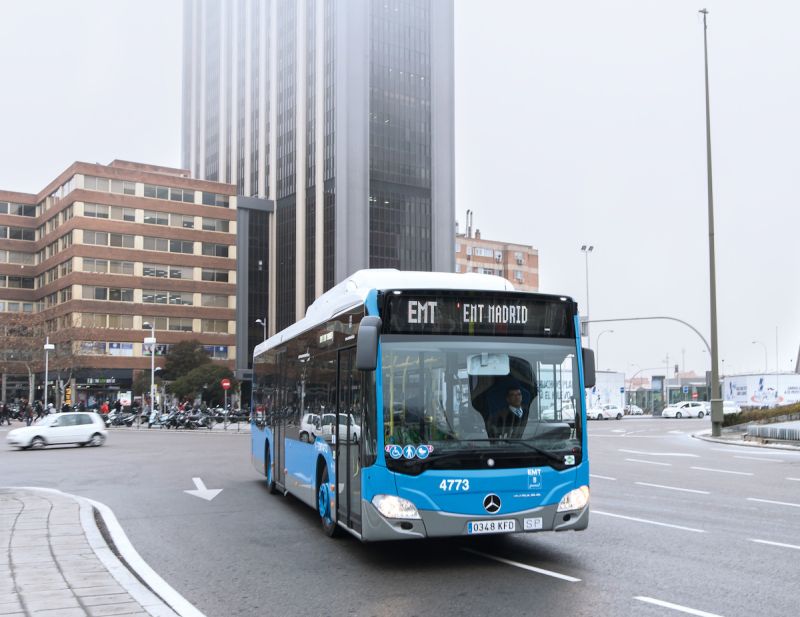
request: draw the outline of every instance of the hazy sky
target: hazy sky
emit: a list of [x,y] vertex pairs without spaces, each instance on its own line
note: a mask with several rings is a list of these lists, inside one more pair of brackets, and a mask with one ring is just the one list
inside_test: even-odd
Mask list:
[[[588,261],[592,319],[666,315],[689,321],[708,337],[708,243],[700,2],[650,0],[549,2],[529,0],[456,0],[456,208],[461,225],[469,208],[483,237],[530,244],[540,250],[541,291],[569,294],[586,304],[583,243],[596,246]],[[720,350],[725,372],[763,371],[765,343],[770,371],[776,368],[776,328],[780,370],[793,368],[800,341],[800,280],[797,238],[800,234],[800,36],[800,2],[708,1]],[[176,166],[180,164],[181,2],[164,0],[5,0],[0,3],[0,49],[4,80],[0,103],[0,188],[36,193],[74,160],[107,163],[116,158]],[[593,324],[592,346],[601,332],[599,366],[627,372],[678,363],[702,373],[710,366],[701,340],[685,326],[666,322]]]

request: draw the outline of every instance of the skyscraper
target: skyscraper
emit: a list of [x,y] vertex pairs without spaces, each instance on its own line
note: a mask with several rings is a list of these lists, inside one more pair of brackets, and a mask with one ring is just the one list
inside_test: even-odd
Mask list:
[[454,271],[453,0],[185,0],[184,10],[183,163],[199,178],[235,184],[240,195],[265,197],[275,202],[274,212],[260,212],[267,224],[255,224],[269,231],[267,311],[270,333],[295,322],[317,296],[353,271],[367,267]]

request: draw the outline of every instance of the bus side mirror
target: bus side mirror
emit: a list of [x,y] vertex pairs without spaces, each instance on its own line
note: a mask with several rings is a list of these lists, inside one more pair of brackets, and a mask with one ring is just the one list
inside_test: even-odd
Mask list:
[[594,352],[590,349],[586,348],[582,348],[582,360],[584,375],[584,388],[592,388],[596,385],[595,362]]
[[375,371],[377,364],[377,358],[379,335],[382,324],[381,318],[375,316],[365,316],[360,323],[358,332],[356,352],[356,369],[366,371]]

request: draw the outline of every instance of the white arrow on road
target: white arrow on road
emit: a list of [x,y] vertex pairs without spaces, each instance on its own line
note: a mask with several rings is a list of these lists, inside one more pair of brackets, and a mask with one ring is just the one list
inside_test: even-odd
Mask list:
[[224,489],[207,489],[201,478],[195,477],[193,480],[197,490],[183,490],[188,494],[210,501],[216,497]]

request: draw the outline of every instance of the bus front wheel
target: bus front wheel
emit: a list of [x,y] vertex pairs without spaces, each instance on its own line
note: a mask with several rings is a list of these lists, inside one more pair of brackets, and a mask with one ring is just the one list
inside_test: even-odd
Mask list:
[[336,536],[337,528],[333,514],[332,506],[331,491],[327,466],[328,465],[324,465],[321,471],[317,494],[317,506],[321,521],[323,531],[327,536],[332,537]]

